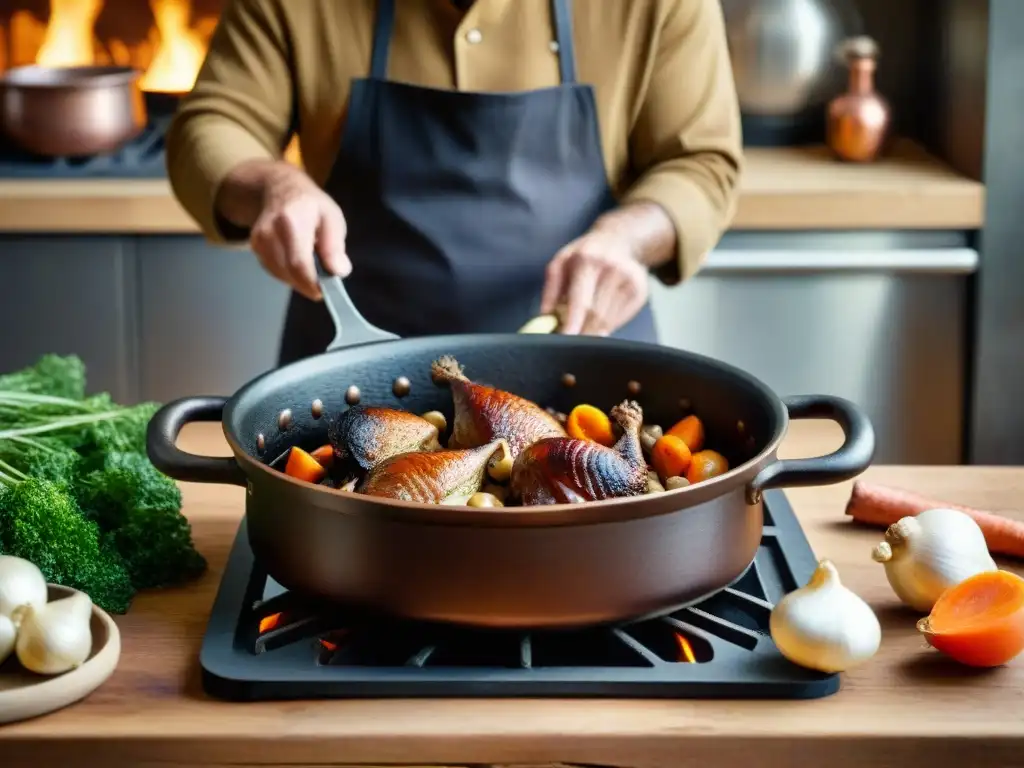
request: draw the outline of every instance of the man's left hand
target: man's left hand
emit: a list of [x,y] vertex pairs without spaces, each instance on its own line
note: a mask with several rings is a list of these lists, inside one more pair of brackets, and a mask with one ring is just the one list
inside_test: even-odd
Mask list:
[[596,227],[559,250],[547,267],[545,284],[542,295],[541,312],[545,314],[555,313],[557,307],[561,320],[559,333],[606,336],[619,329],[637,315],[647,301],[649,288],[647,267],[638,260],[634,244],[617,228],[604,229]]

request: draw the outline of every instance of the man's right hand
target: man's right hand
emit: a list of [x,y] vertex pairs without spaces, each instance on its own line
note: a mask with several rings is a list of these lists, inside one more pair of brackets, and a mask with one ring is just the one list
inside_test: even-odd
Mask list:
[[296,291],[310,299],[319,300],[321,296],[313,252],[318,253],[327,271],[344,277],[351,273],[351,264],[345,251],[346,223],[341,209],[305,172],[286,162],[252,161],[234,169],[221,187],[217,205],[225,217],[240,226],[250,227],[250,244],[263,267],[272,275],[293,287]]

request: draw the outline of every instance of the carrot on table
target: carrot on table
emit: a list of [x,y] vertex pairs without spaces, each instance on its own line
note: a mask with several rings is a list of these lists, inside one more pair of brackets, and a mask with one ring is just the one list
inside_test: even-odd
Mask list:
[[685,442],[680,437],[669,435],[664,435],[655,442],[650,455],[652,466],[663,481],[673,477],[685,476],[692,459],[691,453]]
[[702,450],[705,438],[705,433],[704,426],[700,419],[695,415],[689,415],[676,423],[665,433],[683,439],[692,454]]
[[927,617],[918,621],[917,628],[932,647],[966,665],[978,667],[993,667],[1005,664],[1024,651],[1024,579],[1009,571],[999,570],[980,573],[970,577],[943,592]]
[[326,474],[325,468],[309,453],[298,447],[291,447],[285,469],[285,473],[297,479],[312,483],[318,483]]
[[712,450],[703,450],[694,453],[686,475],[687,480],[692,484],[707,480],[725,473],[730,468],[727,459],[721,454]]
[[309,454],[322,466],[326,468],[331,466],[333,464],[335,456],[333,445],[327,444],[316,449]]
[[957,509],[972,517],[982,530],[990,552],[1024,558],[1024,523],[992,513],[932,499],[903,490],[858,480],[854,485],[845,513],[858,522],[886,528],[906,516],[915,516],[928,509],[941,508]]
[[584,404],[580,404],[573,408],[567,418],[566,427],[569,436],[577,439],[588,440],[610,447],[614,444],[615,440],[610,419],[608,415],[596,407]]

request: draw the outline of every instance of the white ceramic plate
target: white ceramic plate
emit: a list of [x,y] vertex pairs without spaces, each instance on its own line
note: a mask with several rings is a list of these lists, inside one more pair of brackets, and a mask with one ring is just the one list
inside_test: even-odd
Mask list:
[[[94,605],[92,609],[91,627],[94,646],[89,659],[78,668],[61,675],[51,676],[36,675],[23,669],[13,654],[0,668],[0,724],[31,718],[60,709],[87,696],[102,684],[114,672],[120,656],[120,635],[117,626],[108,614]],[[53,600],[69,596],[76,591],[66,587],[50,584],[49,599]]]

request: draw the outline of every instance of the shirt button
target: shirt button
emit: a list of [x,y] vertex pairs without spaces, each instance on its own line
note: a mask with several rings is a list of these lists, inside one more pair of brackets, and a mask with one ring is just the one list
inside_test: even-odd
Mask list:
[[482,40],[482,34],[480,30],[476,28],[474,28],[467,31],[466,36],[467,42],[474,45],[480,43]]

